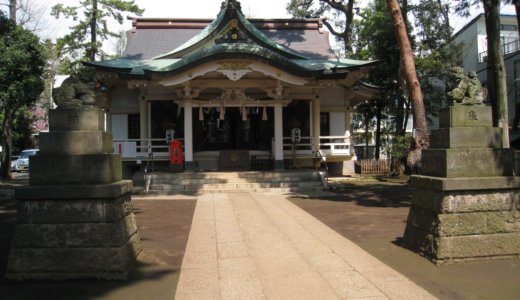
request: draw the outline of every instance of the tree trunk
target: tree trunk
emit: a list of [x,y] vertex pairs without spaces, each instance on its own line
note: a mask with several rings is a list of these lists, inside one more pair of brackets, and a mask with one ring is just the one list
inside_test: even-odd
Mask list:
[[[520,103],[517,102],[517,99],[515,99],[515,112],[512,126],[512,130],[514,131],[518,130],[519,122],[520,124]],[[515,6],[516,15],[517,23],[517,28],[519,36],[520,36],[520,0],[514,0],[513,3]]]
[[363,159],[368,159],[369,147],[369,121],[370,121],[366,116],[365,119],[365,148],[364,155]]
[[10,20],[12,21],[16,24],[17,20],[16,22],[17,3],[17,0],[10,0],[9,5]]
[[0,172],[0,177],[3,179],[11,179],[11,171],[10,167],[12,146],[12,142],[11,125],[13,121],[14,112],[9,109],[5,111],[5,117],[1,129],[1,133],[3,153],[3,157]]
[[98,5],[97,0],[93,0],[92,3],[92,16],[90,22],[90,26],[91,42],[88,56],[91,61],[95,61],[95,59],[97,51],[97,19]]
[[515,5],[515,9],[517,22],[517,30],[520,37],[520,0],[513,0],[512,4]]
[[354,0],[349,0],[347,4],[345,15],[346,15],[346,21],[344,34],[345,50],[345,57],[347,58],[352,56],[353,54],[352,41],[353,19],[354,15],[353,10]]
[[[406,132],[406,123],[407,119],[405,119],[405,103],[406,101],[403,95],[403,91],[405,86],[405,81],[403,73],[403,64],[401,56],[400,58],[397,76],[398,91],[399,93],[397,105],[396,120],[396,134],[400,135],[404,135]],[[403,7],[402,11],[403,19],[406,19],[408,4],[406,0],[403,3]]]
[[492,105],[493,113],[493,125],[502,128],[503,136],[502,135],[503,147],[509,148],[509,134],[508,121],[507,98],[506,76],[503,56],[501,48],[500,31],[500,0],[482,0],[484,8],[486,28],[487,38],[487,49],[488,53],[487,70],[487,74],[489,97]]
[[396,0],[387,0],[387,3],[391,17],[393,21],[394,29],[400,50],[400,55],[402,60],[405,77],[409,93],[409,97],[412,105],[414,127],[415,131],[414,138],[412,142],[410,152],[408,156],[408,163],[412,169],[416,169],[420,163],[421,157],[421,150],[429,148],[429,141],[428,132],[422,93],[419,81],[417,77],[413,53],[408,36],[405,23],[402,16],[399,5]]
[[344,43],[345,51],[344,56],[347,57],[351,56],[353,54],[352,43],[352,34],[354,14],[354,5],[355,0],[349,0],[345,6],[342,1],[332,0],[318,0],[328,5],[332,8],[344,14],[345,16],[345,28],[342,32],[336,31],[333,25],[326,21],[324,21],[324,24],[328,29],[331,34],[337,37],[342,39]]

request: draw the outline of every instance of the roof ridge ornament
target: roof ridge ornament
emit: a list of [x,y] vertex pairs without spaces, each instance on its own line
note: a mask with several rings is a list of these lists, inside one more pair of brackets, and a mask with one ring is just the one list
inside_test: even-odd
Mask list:
[[226,9],[236,9],[241,10],[241,6],[240,2],[239,2],[235,0],[225,0],[221,5],[221,10]]

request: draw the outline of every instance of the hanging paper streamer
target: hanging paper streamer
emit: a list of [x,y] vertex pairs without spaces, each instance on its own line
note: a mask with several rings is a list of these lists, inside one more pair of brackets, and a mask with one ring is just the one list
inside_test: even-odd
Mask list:
[[267,121],[268,119],[266,108],[266,106],[264,105],[262,113],[262,121]]
[[242,107],[242,121],[247,121],[247,111],[245,107]]
[[199,103],[199,121],[204,121],[204,118],[203,109],[200,105]]
[[220,108],[219,118],[220,120],[224,120],[225,114],[225,110],[224,105],[221,105]]

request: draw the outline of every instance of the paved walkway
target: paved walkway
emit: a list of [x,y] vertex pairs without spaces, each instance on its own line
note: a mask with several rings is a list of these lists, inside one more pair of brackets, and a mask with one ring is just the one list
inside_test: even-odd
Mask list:
[[208,194],[199,196],[196,208],[176,294],[176,299],[360,299],[435,299],[430,294],[403,276],[364,251],[360,248],[296,206],[280,194],[235,193],[237,194]]

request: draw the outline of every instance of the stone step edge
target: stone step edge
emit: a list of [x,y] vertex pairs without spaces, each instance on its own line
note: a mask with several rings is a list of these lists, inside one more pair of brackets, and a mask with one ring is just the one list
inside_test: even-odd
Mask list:
[[256,192],[260,193],[273,192],[281,193],[292,192],[299,192],[322,191],[326,190],[322,187],[315,187],[313,188],[269,188],[247,189],[234,189],[230,190],[222,189],[205,189],[199,190],[173,191],[163,192],[151,190],[148,193],[148,195],[165,195],[186,194],[196,194],[219,193],[239,193]]
[[167,188],[176,189],[184,189],[192,187],[199,188],[241,188],[239,187],[248,188],[268,188],[291,187],[319,186],[321,186],[321,181],[307,181],[305,182],[299,182],[261,183],[237,183],[215,184],[180,184],[176,185],[170,184],[157,184],[153,183],[150,185],[150,189],[158,189],[156,188],[165,189],[169,189]]
[[214,183],[223,183],[221,184],[230,183],[259,183],[282,182],[298,182],[317,181],[321,178],[317,177],[308,177],[296,178],[277,178],[269,179],[251,180],[237,179],[239,178],[231,179],[218,178],[202,179],[180,179],[174,180],[156,179],[152,179],[151,182],[155,184],[172,184],[182,182],[181,184],[191,184],[196,183],[194,184],[207,183],[211,184]]
[[213,173],[159,173],[151,174],[152,178],[161,177],[165,178],[180,179],[182,178],[187,179],[195,179],[218,178],[269,178],[290,177],[294,177],[309,176],[314,177],[319,175],[317,171],[310,171],[308,172],[302,172],[266,173],[259,172],[257,173],[221,173],[217,172]]

